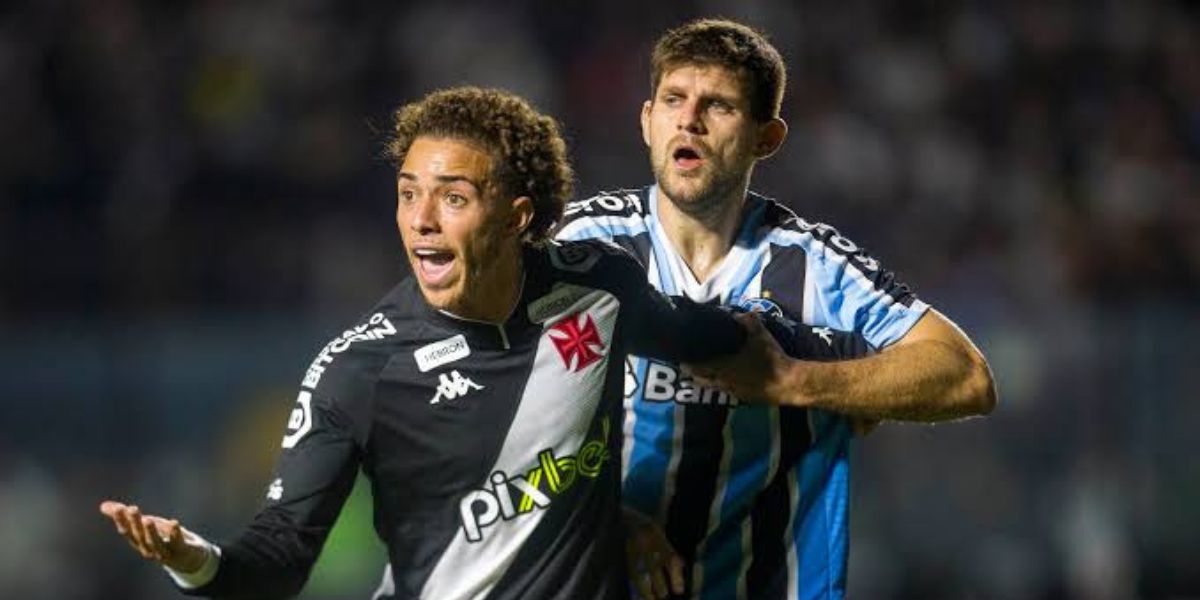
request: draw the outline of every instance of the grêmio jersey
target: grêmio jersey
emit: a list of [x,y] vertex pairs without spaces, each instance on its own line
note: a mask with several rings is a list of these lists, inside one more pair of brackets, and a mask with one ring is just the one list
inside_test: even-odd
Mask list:
[[[675,549],[688,561],[688,597],[711,599],[836,599],[844,597],[848,547],[848,493],[851,423],[845,417],[825,411],[747,405],[723,392],[695,387],[673,362],[638,355],[628,360],[624,425],[623,494],[626,505],[659,520]],[[929,308],[875,260],[828,225],[807,222],[777,202],[751,193],[747,197],[735,243],[710,279],[699,283],[666,237],[657,216],[657,186],[602,194],[567,205],[559,240],[604,239],[631,251],[643,264],[648,281],[666,294],[785,315],[824,332],[834,329],[858,333],[876,351],[901,338]]]
[[282,441],[282,451],[262,509],[239,535],[220,546],[220,562],[213,580],[185,593],[219,597],[271,598],[293,595],[301,588],[361,468],[372,484],[375,529],[387,548],[391,577],[379,595],[391,598],[609,599],[627,597],[619,492],[623,371],[627,352],[682,360],[707,358],[736,350],[745,334],[727,311],[681,299],[675,304],[649,286],[637,261],[615,245],[595,242],[550,244],[525,250],[523,286],[519,302],[507,321],[498,325],[459,319],[429,307],[412,276],[403,280],[355,325],[326,345],[306,371]]

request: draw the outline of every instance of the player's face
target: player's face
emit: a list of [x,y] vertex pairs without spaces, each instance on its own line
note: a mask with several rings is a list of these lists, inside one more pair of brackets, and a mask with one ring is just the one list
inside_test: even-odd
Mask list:
[[520,236],[528,221],[524,209],[529,201],[524,197],[508,201],[501,199],[489,177],[492,171],[492,157],[478,145],[458,139],[418,137],[412,144],[397,175],[398,197],[396,218],[408,259],[426,301],[436,308],[464,317],[492,320],[503,317],[513,299],[519,271]]
[[652,169],[660,189],[683,211],[695,214],[709,213],[724,202],[740,202],[755,160],[771,152],[764,152],[763,126],[752,117],[749,94],[741,76],[736,72],[720,66],[686,64],[663,73],[654,97],[644,104],[641,119],[643,138],[649,148]]

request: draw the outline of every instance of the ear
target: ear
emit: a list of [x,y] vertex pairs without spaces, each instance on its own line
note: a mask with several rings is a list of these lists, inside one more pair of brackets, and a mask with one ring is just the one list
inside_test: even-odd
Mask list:
[[535,209],[531,198],[527,196],[521,196],[512,200],[508,223],[508,229],[519,237],[523,235],[531,223],[535,213]]
[[786,122],[778,117],[776,117],[759,126],[758,135],[758,141],[755,148],[755,154],[757,159],[764,159],[769,157],[775,153],[781,146],[787,134],[788,130]]
[[643,140],[646,146],[650,147],[650,140],[649,136],[650,130],[650,116],[652,105],[652,100],[646,100],[643,105],[640,117],[640,122]]

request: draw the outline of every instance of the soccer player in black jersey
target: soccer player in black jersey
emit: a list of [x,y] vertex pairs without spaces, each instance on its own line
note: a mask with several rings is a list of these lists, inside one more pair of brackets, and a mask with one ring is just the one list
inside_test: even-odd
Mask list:
[[[281,444],[282,452],[262,509],[237,538],[211,543],[173,519],[145,514],[136,506],[106,500],[99,509],[142,556],[163,565],[184,593],[218,597],[287,597],[300,591],[360,469],[373,486],[375,529],[387,545],[391,574],[378,596],[402,598],[626,598],[619,504],[621,429],[624,361],[628,352],[680,361],[700,360],[736,350],[745,332],[727,312],[681,299],[673,304],[651,288],[635,258],[603,242],[559,243],[544,241],[571,192],[572,175],[555,123],[515,97],[499,91],[462,88],[435,93],[398,110],[389,151],[397,166],[397,223],[412,272],[356,323],[325,346],[307,369]],[[831,346],[802,331],[799,342],[813,354],[835,354],[851,337]]]

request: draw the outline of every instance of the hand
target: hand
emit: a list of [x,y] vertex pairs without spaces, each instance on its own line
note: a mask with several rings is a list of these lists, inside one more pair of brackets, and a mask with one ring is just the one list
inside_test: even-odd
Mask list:
[[750,312],[734,315],[747,332],[746,341],[740,351],[735,354],[700,363],[684,365],[682,371],[692,377],[698,386],[720,389],[737,397],[740,401],[784,404],[788,369],[802,362],[787,355],[762,323],[759,317]]
[[166,566],[181,573],[192,573],[199,571],[208,557],[208,548],[199,537],[181,526],[177,520],[142,514],[140,508],[113,501],[103,501],[98,509],[114,523],[118,533],[144,558]]
[[626,547],[629,573],[642,600],[659,600],[667,598],[671,594],[683,594],[686,590],[684,578],[684,561],[673,549],[661,527],[641,514],[625,508],[625,521],[627,530]]

